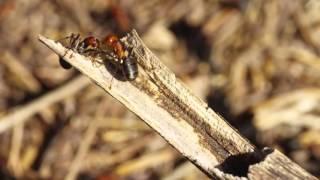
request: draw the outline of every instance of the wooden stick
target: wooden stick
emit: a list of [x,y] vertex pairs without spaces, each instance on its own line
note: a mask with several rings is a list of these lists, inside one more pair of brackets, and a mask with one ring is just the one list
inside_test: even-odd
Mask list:
[[131,82],[118,80],[112,76],[104,65],[96,66],[90,59],[65,48],[60,44],[39,35],[39,40],[60,56],[64,56],[64,59],[90,78],[98,85],[142,119],[146,123],[155,130],[181,153],[199,167],[209,176],[213,178],[224,179],[237,179],[241,178],[258,179],[266,179],[281,178],[292,179],[296,178],[301,179],[316,179],[285,156],[276,150],[266,149],[262,151],[255,148],[248,140],[244,138],[221,117],[211,109],[200,99],[191,93],[159,59],[147,48],[137,34],[134,30],[122,39],[128,49],[132,49],[131,56],[137,60],[139,64],[139,75],[137,79]]

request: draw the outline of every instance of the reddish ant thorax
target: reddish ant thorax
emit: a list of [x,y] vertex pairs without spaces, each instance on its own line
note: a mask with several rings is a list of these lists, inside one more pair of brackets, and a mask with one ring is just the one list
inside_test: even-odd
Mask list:
[[126,55],[126,51],[124,47],[117,36],[113,35],[110,35],[106,36],[103,40],[103,42],[107,49],[111,50],[117,57],[118,59],[122,59],[122,60],[124,59]]

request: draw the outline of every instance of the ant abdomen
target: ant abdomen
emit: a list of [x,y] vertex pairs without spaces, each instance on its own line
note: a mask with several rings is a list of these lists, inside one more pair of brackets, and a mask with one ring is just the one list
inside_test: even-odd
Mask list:
[[61,57],[59,57],[59,62],[62,68],[63,67],[65,69],[71,69],[72,67],[72,65],[70,64]]
[[131,81],[136,79],[136,78],[138,74],[138,69],[137,62],[127,57],[127,58],[124,59],[123,64],[123,72],[126,78]]

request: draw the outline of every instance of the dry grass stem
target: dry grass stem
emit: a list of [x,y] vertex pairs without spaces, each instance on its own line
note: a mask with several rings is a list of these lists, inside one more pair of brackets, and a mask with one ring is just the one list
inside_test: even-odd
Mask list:
[[68,180],[72,180],[76,179],[77,175],[83,164],[82,162],[84,161],[85,157],[89,150],[91,144],[94,139],[95,136],[97,131],[97,124],[95,123],[96,119],[91,123],[90,123],[86,131],[82,142],[74,159],[70,167],[68,174],[67,174],[65,179]]
[[72,95],[85,87],[90,84],[90,82],[86,77],[80,76],[67,84],[56,90],[47,94],[20,108],[17,108],[9,113],[5,116],[1,118],[0,119],[0,133],[2,133],[15,126],[16,125],[23,123],[26,121],[35,114],[40,112],[41,110],[45,109],[49,106],[66,98]]

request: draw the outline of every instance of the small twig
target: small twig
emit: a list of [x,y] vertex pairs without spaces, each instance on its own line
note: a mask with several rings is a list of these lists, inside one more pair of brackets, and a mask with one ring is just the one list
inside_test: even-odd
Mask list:
[[171,180],[184,179],[188,179],[187,177],[189,176],[200,179],[202,178],[198,178],[197,174],[198,174],[202,173],[192,164],[188,162],[186,162],[173,169],[175,170],[161,179],[166,180]]
[[115,168],[115,172],[116,174],[124,177],[130,175],[128,174],[133,174],[136,172],[143,171],[141,170],[148,169],[158,167],[169,162],[172,162],[172,160],[177,159],[177,153],[170,148],[165,148],[156,152],[152,152],[148,154],[143,155],[143,156],[133,160],[130,160],[122,164]]
[[108,153],[96,152],[92,152],[86,156],[85,160],[83,161],[87,162],[83,165],[82,170],[87,171],[90,169],[97,168],[102,168],[107,169],[120,163],[128,160],[133,157],[138,153],[142,152],[144,148],[154,140],[155,136],[153,135],[147,135],[131,142],[120,150],[114,153]]
[[67,180],[72,180],[76,179],[77,175],[83,164],[84,163],[82,163],[85,157],[85,156],[89,150],[89,149],[96,134],[97,128],[96,119],[93,119],[95,120],[91,123],[89,125],[85,133],[84,138],[81,144],[73,161],[71,165],[68,173],[65,178]]
[[6,66],[10,74],[11,77],[12,75],[19,85],[27,91],[34,93],[38,92],[41,90],[41,86],[39,82],[32,74],[28,68],[26,68],[26,66],[22,64],[22,62],[15,58],[11,53],[7,52],[6,52],[1,56],[0,61],[4,66]]
[[8,165],[11,169],[14,172],[15,176],[20,177],[23,171],[21,163],[21,157],[20,157],[23,139],[24,125],[25,124],[20,124],[16,126],[15,125],[13,132],[13,136],[11,142],[12,142],[9,156]]
[[207,106],[207,104],[192,94],[158,58],[147,48],[139,37],[135,30],[122,39],[122,40],[129,49],[132,49],[132,58],[136,59],[140,65],[138,78],[132,82],[119,81],[115,79],[110,83],[113,77],[104,66],[95,67],[90,59],[68,50],[58,43],[41,36],[38,38],[45,44],[56,53],[62,57],[66,53],[65,59],[84,74],[91,78],[94,82],[136,114],[151,127],[155,130],[179,151],[211,177],[223,179],[237,179],[241,178],[258,179],[268,179],[279,178],[293,179],[297,178],[302,179],[317,179],[309,174],[278,151],[259,151],[235,130],[216,113]]
[[81,76],[73,80],[67,84],[60,88],[38,99],[37,99],[30,103],[20,108],[18,108],[7,115],[1,118],[0,119],[0,133],[2,133],[16,125],[23,123],[26,121],[36,113],[37,113],[46,108],[52,104],[58,102],[67,97],[73,95],[80,90],[90,84],[90,81],[85,77]]
[[84,159],[88,152],[96,134],[98,128],[98,124],[99,118],[97,117],[101,117],[104,111],[105,104],[103,100],[98,106],[95,115],[95,117],[92,122],[90,122],[85,133],[83,140],[80,145],[78,149],[77,153],[71,165],[68,173],[65,178],[67,180],[72,180],[76,179],[77,176],[83,165],[83,163]]

